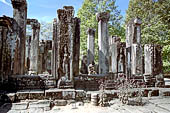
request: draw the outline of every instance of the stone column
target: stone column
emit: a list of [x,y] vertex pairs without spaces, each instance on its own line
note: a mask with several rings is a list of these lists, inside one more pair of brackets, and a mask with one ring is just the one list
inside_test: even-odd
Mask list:
[[93,63],[91,62],[94,62],[95,50],[95,30],[90,28],[87,30],[88,35],[87,44],[87,51],[88,49],[87,58],[88,62],[87,60],[88,65]]
[[26,71],[28,71],[30,67],[30,56],[31,42],[31,37],[32,36],[28,35],[26,41],[26,49],[25,53],[26,51],[25,56],[25,61],[26,67]]
[[40,27],[40,23],[37,22],[37,21],[31,24],[33,32],[32,30],[31,44],[30,57],[30,71],[32,71],[34,73],[38,73],[38,58],[39,52],[38,54],[39,50],[39,37]]
[[109,47],[108,32],[108,26],[107,24],[109,20],[110,16],[110,14],[106,12],[102,12],[97,14],[98,28],[98,38],[99,54],[99,74],[104,74],[109,72]]
[[58,54],[57,49],[57,44],[58,46],[57,39],[57,20],[56,17],[53,21],[53,35],[52,48],[52,64],[51,62],[52,66],[52,73],[53,77],[57,80],[58,78],[56,77],[58,77],[57,73],[58,75],[57,70],[57,56],[58,58],[57,52]]
[[116,73],[117,73],[117,63],[118,51],[118,47],[117,49],[118,45],[117,43],[114,43],[110,45],[111,51],[111,72]]
[[163,64],[162,63],[162,47],[160,45],[146,44],[144,47],[144,60],[145,64],[144,62],[145,66],[145,75],[157,75],[162,73]]
[[16,50],[18,51],[17,54],[19,54],[14,57],[17,57],[14,63],[15,67],[14,72],[14,74],[23,74],[25,73],[24,69],[25,65],[25,45],[26,31],[26,27],[27,11],[27,4],[26,0],[10,0],[12,1],[13,9],[14,7],[13,12],[13,16],[17,23],[19,27],[17,39],[18,39],[17,48]]
[[73,32],[73,68],[72,66],[73,70],[73,76],[78,76],[79,74],[79,64],[80,50],[80,21],[81,23],[80,18],[75,17],[74,19],[73,17],[73,29],[74,27]]
[[131,58],[132,64],[131,68],[132,74],[136,75],[140,75],[144,74],[142,72],[143,67],[142,62],[143,50],[141,44],[140,45],[141,39],[141,32],[140,25],[142,24],[141,20],[142,19],[136,18],[134,20],[134,37],[131,37],[132,40],[133,38],[133,44],[131,44],[131,51],[132,51],[131,55],[132,53]]
[[7,45],[7,40],[8,36],[7,38],[8,28],[4,26],[3,25],[0,29],[1,33],[0,31],[1,35],[0,33],[1,37],[0,35],[1,42],[0,40],[1,44],[0,42],[1,46],[0,44],[1,48],[0,46],[0,72],[2,83],[5,78],[5,74],[6,76],[10,70],[7,69],[10,67],[6,67],[9,65],[7,65],[9,61],[7,61],[8,57],[8,52],[7,54],[8,50],[8,47],[7,49],[8,43]]
[[132,75],[142,75],[143,73],[142,69],[143,71],[142,57],[143,51],[142,50],[142,46],[139,44],[132,44],[132,48],[130,49],[132,49],[132,53],[131,58],[132,64],[131,69]]
[[145,61],[144,65],[145,63],[145,74],[148,75],[152,75],[153,65],[153,52],[154,50],[152,45],[150,44],[145,44],[144,47],[144,54],[145,58],[143,59],[145,59],[144,63]]
[[142,53],[143,55],[142,50],[142,48],[140,44],[141,40],[141,34],[140,25],[142,24],[141,19],[137,18],[134,19],[133,19],[127,24],[126,35],[126,63],[127,61],[126,66],[126,74],[128,79],[131,75],[132,74],[138,74],[136,75],[142,74]]

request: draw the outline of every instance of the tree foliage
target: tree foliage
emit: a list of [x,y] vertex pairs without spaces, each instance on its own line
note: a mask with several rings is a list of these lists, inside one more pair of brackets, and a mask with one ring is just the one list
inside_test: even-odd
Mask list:
[[87,30],[88,28],[92,28],[96,30],[95,37],[95,61],[99,60],[98,59],[97,54],[98,56],[98,32],[97,34],[98,28],[98,23],[96,19],[96,13],[99,12],[105,11],[110,13],[109,28],[109,34],[110,36],[115,35],[119,36],[123,38],[125,37],[125,31],[121,24],[122,20],[122,15],[121,17],[120,12],[121,11],[117,10],[117,6],[115,6],[115,0],[105,0],[98,2],[98,0],[84,0],[82,7],[78,10],[78,16],[81,20],[81,32],[80,36],[81,48],[80,46],[81,51],[81,55],[86,55],[87,53]]
[[142,43],[145,44],[159,44],[163,46],[163,59],[164,71],[167,72],[169,71],[170,73],[170,4],[170,0],[130,0],[128,9],[126,13],[126,23],[131,19],[137,17],[141,18],[142,20],[142,26],[141,24],[142,30]]

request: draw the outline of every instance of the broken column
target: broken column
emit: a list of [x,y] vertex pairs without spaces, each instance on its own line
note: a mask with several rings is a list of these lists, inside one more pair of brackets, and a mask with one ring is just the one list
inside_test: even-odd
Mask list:
[[16,57],[15,60],[14,65],[15,69],[14,70],[14,74],[24,74],[25,72],[25,45],[26,31],[26,27],[27,11],[27,4],[26,0],[11,0],[14,10],[13,8],[13,17],[16,21],[19,27],[17,38],[18,39],[17,44],[17,54],[19,54],[14,57]]
[[114,37],[110,37],[110,42],[109,40],[110,44],[110,54],[111,58],[110,59],[111,65],[110,69],[112,73],[125,73],[125,43],[120,42],[120,38],[118,37],[112,36]]
[[102,13],[97,13],[96,20],[97,18],[98,24],[98,38],[99,54],[99,74],[105,74],[109,72],[109,46],[108,31],[108,26],[107,24],[109,20],[110,16],[110,14],[106,12],[100,12]]
[[27,24],[30,25],[31,25],[32,29],[31,45],[30,54],[30,67],[29,71],[32,73],[38,73],[38,58],[39,52],[38,54],[39,50],[39,40],[40,26],[40,22],[39,24],[38,20],[34,19],[27,19]]
[[87,44],[87,52],[88,50],[87,57],[87,61],[88,65],[93,63],[94,62],[95,50],[95,30],[90,28],[87,30],[88,35]]
[[143,57],[142,48],[142,47],[140,43],[141,39],[141,33],[140,26],[142,22],[141,23],[141,19],[137,18],[134,19],[133,19],[127,24],[126,37],[126,63],[127,61],[126,66],[126,74],[129,79],[131,76],[132,75],[141,75],[143,72],[142,55]]

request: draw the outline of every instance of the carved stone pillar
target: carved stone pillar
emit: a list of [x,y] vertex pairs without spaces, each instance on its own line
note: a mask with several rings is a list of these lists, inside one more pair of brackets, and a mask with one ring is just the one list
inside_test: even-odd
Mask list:
[[107,24],[109,20],[110,16],[110,14],[106,12],[102,12],[97,14],[98,28],[98,38],[99,54],[99,74],[104,74],[109,72],[109,48],[108,33],[108,26]]
[[162,73],[163,66],[162,61],[162,47],[160,45],[146,44],[144,47],[144,57],[145,61],[144,59],[145,64],[144,62],[145,66],[145,75],[157,75]]
[[94,62],[95,50],[95,30],[94,29],[90,29],[90,27],[87,31],[88,35],[87,44],[87,51],[88,49],[87,58],[88,62],[87,60],[88,64],[88,65],[93,63]]
[[[78,18],[73,18],[74,14],[74,8],[71,6],[64,6],[64,8],[62,9],[57,10],[58,16],[57,37],[57,45],[58,43],[57,53],[58,57],[57,58],[57,67],[58,77],[56,78],[60,79],[62,77],[66,77],[68,81],[69,81],[73,82],[74,76],[78,75],[79,73],[79,62],[80,44],[80,19]],[[68,75],[68,79],[67,77]]]
[[17,23],[19,27],[17,38],[18,39],[17,41],[17,45],[16,52],[17,50],[17,55],[15,55],[16,59],[15,57],[14,65],[15,69],[14,70],[14,74],[23,74],[25,73],[24,69],[25,71],[25,45],[26,31],[26,27],[27,11],[27,4],[26,0],[10,0],[12,1],[13,9],[14,7],[13,12],[13,16]]
[[39,24],[37,20],[32,22],[31,21],[32,31],[31,43],[30,58],[30,71],[33,71],[34,73],[38,73],[38,62],[39,48],[39,38],[40,26],[40,22]]

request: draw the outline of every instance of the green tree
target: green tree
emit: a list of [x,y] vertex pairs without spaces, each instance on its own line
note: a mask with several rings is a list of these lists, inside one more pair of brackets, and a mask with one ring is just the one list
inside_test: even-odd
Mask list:
[[127,23],[130,19],[137,17],[141,18],[142,20],[142,26],[141,24],[142,30],[142,36],[141,34],[143,44],[159,44],[163,46],[163,61],[164,71],[167,72],[169,71],[170,73],[170,44],[170,4],[170,0],[130,0],[128,9],[126,13],[126,18],[125,22]]
[[115,35],[119,36],[123,38],[125,38],[125,31],[121,24],[122,20],[122,15],[121,17],[120,12],[121,11],[117,10],[117,6],[115,6],[115,0],[104,0],[99,2],[99,0],[84,0],[82,7],[78,10],[78,16],[81,20],[81,32],[80,37],[81,45],[80,50],[81,48],[81,55],[86,55],[87,51],[87,32],[86,32],[88,28],[92,28],[96,30],[95,39],[95,60],[97,63],[98,57],[98,32],[97,34],[98,28],[98,23],[96,19],[96,13],[103,11],[109,12],[110,13],[109,28],[109,34],[110,36]]

